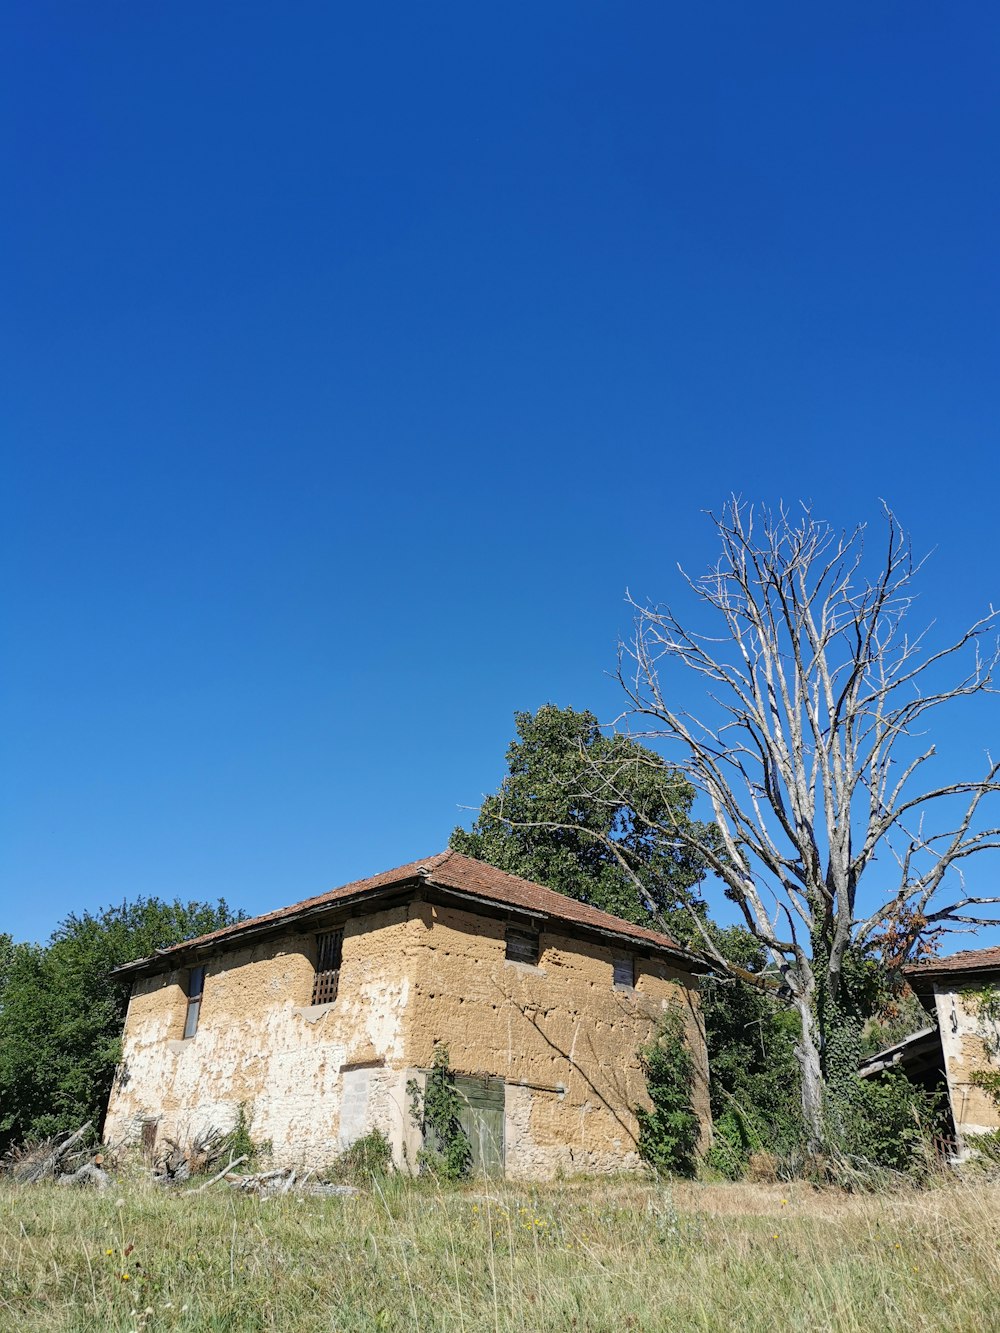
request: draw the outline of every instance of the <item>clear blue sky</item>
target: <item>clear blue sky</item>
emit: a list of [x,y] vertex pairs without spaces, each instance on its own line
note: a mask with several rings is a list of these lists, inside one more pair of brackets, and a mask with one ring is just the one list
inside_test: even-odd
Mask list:
[[[65,913],[144,893],[226,898],[255,913],[443,847],[457,818],[500,780],[514,712],[551,701],[613,714],[619,702],[606,674],[629,621],[623,591],[677,600],[676,561],[700,571],[715,551],[702,511],[735,490],[770,502],[806,497],[837,523],[875,517],[885,495],[923,549],[936,546],[921,609],[947,632],[997,600],[1000,12],[986,4],[599,4],[58,4],[22,0],[7,11],[3,58],[2,361],[2,930],[42,938]],[[979,770],[984,745],[1000,746],[994,700],[958,719],[949,761]],[[972,874],[1000,881],[996,861]]]

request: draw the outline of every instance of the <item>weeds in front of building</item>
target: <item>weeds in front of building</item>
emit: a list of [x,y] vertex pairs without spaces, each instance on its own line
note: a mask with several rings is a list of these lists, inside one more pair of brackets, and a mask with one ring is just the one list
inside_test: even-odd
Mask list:
[[[680,1013],[667,1011],[655,1039],[639,1052],[652,1109],[637,1108],[640,1156],[657,1175],[690,1177],[700,1174],[706,1179],[809,1180],[838,1185],[850,1190],[891,1188],[895,1183],[918,1184],[945,1168],[936,1146],[943,1126],[943,1093],[922,1091],[900,1074],[890,1074],[878,1081],[852,1080],[841,1100],[830,1108],[825,1142],[819,1152],[806,1146],[803,1122],[790,1101],[785,1115],[768,1119],[763,1110],[780,1103],[779,1091],[760,1078],[747,1086],[757,1092],[757,1104],[728,1096],[713,1127],[712,1146],[699,1158],[700,1123],[692,1102],[693,1064]],[[981,1156],[988,1165],[992,1143]]]
[[323,1174],[326,1180],[336,1183],[358,1186],[367,1186],[383,1180],[394,1172],[391,1144],[381,1130],[375,1129],[358,1139],[345,1150],[338,1155]]
[[948,1183],[922,1193],[854,1194],[802,1184],[664,1183],[618,1178],[518,1187],[502,1182],[452,1184],[397,1176],[347,1197],[248,1196],[222,1189],[163,1191],[137,1177],[102,1194],[0,1183],[0,1325],[43,1333],[71,1328],[77,1333],[194,1333],[203,1330],[281,1330],[286,1333],[350,1330],[464,1329],[524,1330],[820,1328],[851,1333],[868,1328],[993,1330],[1000,1282],[1000,1257],[994,1224],[1000,1204],[1000,1185]]
[[694,1061],[685,1038],[684,1017],[674,1009],[664,1014],[657,1037],[640,1051],[640,1058],[652,1107],[636,1109],[639,1126],[638,1146],[641,1157],[657,1174],[691,1176],[696,1172],[701,1123],[692,1103],[691,1090],[694,1077]]

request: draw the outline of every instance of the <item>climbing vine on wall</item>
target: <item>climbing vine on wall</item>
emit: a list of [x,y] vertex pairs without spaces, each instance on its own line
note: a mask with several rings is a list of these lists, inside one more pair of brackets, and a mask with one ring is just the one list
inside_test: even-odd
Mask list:
[[652,1109],[637,1108],[636,1113],[639,1124],[639,1153],[658,1174],[694,1175],[701,1124],[692,1104],[694,1064],[685,1036],[683,1016],[675,1011],[668,1011],[663,1017],[657,1037],[639,1051]]
[[427,1072],[424,1089],[412,1078],[407,1085],[412,1120],[425,1137],[425,1146],[417,1157],[419,1165],[446,1179],[460,1179],[469,1173],[472,1163],[471,1145],[460,1120],[463,1100],[455,1084],[455,1075],[451,1069],[447,1045],[435,1045],[431,1069]]
[[[977,988],[966,988],[960,994],[967,1010],[977,1017],[977,1033],[989,1058],[994,1061],[1000,1058],[1000,989],[988,985]],[[984,1091],[1000,1107],[1000,1070],[977,1069],[970,1074],[970,1082]]]
[[987,985],[980,987],[969,987],[960,991],[965,1008],[975,1015],[978,1021],[978,1034],[989,1056],[994,1059],[1000,1056],[1000,989]]

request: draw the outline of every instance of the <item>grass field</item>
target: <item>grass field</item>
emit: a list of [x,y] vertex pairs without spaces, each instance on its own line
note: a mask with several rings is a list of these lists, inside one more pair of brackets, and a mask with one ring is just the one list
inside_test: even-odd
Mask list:
[[0,1328],[7,1330],[500,1330],[948,1330],[1000,1330],[1000,1187],[954,1185],[882,1196],[849,1196],[804,1185],[653,1185],[622,1181],[529,1187],[438,1189],[393,1180],[351,1198],[261,1199],[237,1196],[222,1185],[199,1197],[136,1183],[101,1196],[42,1186],[0,1185]]

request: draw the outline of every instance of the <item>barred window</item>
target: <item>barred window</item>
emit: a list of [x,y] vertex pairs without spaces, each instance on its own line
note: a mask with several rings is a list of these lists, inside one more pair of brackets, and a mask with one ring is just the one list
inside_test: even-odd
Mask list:
[[539,934],[537,930],[528,930],[512,928],[508,928],[506,935],[506,960],[536,965],[539,958]]
[[186,990],[187,996],[187,1007],[183,1037],[187,1039],[194,1036],[197,1031],[204,989],[205,967],[201,966],[189,970],[187,978]]
[[613,958],[613,984],[615,988],[633,988],[635,984],[635,961],[633,955],[620,955]]
[[312,1005],[332,1003],[337,997],[343,945],[343,928],[316,935],[316,970],[313,988]]

